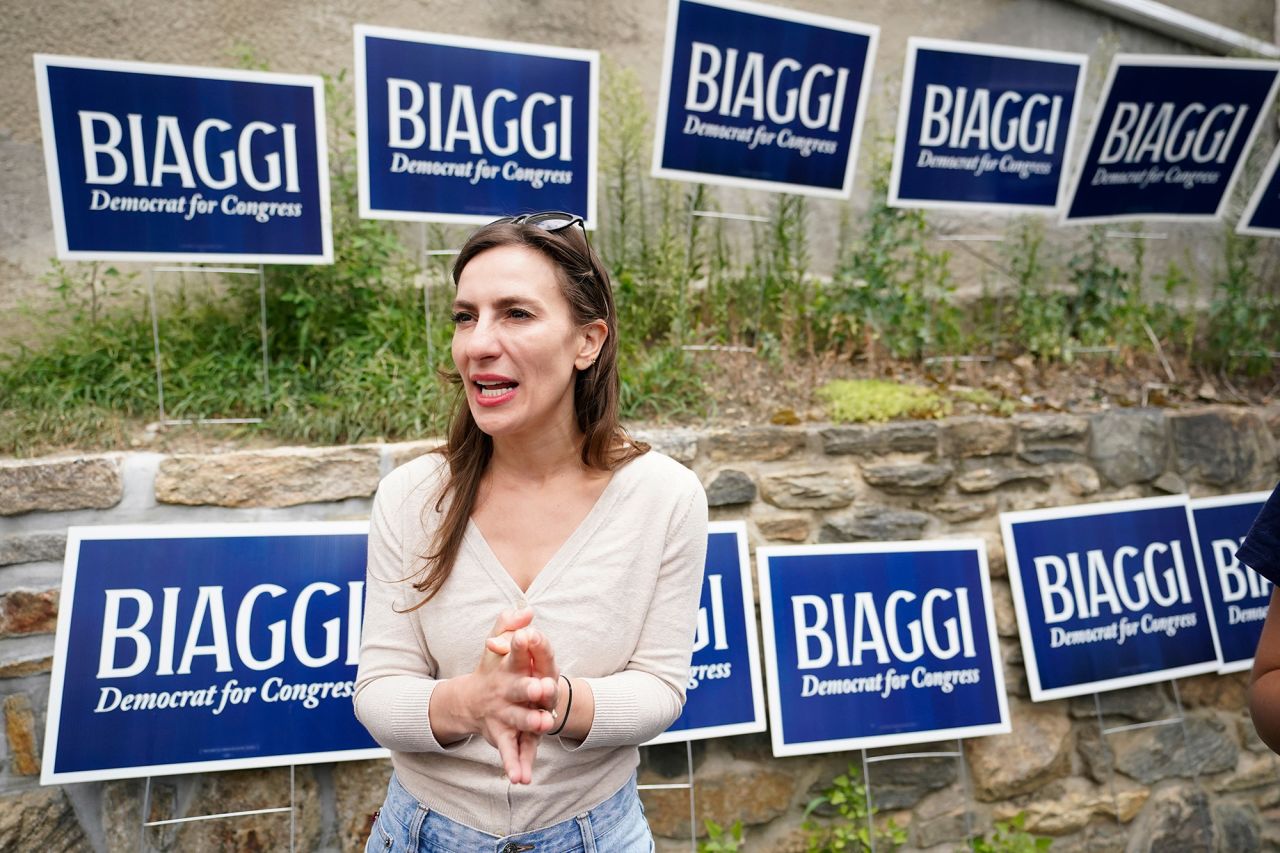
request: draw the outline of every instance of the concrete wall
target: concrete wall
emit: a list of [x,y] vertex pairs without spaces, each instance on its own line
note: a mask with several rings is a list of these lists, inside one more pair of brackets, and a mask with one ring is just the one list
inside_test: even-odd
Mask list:
[[[596,49],[640,77],[652,112],[656,107],[660,72],[653,59],[661,55],[666,7],[664,0],[581,2],[577,0],[500,0],[478,3],[455,0],[360,0],[284,0],[277,2],[162,0],[57,0],[8,4],[0,37],[0,211],[0,339],[21,340],[33,333],[30,325],[12,320],[15,304],[48,301],[48,288],[39,281],[54,250],[31,59],[35,52],[214,66],[234,66],[237,51],[246,48],[275,71],[336,73],[352,66],[352,24],[364,23]],[[892,130],[907,37],[919,35],[1083,52],[1095,56],[1090,75],[1095,90],[1112,52],[1190,53],[1195,50],[1064,0],[778,0],[778,5],[873,23],[882,27],[869,122],[859,169],[866,170],[867,150],[877,136]],[[1178,0],[1174,5],[1263,39],[1272,38],[1275,0]],[[838,202],[814,203],[814,267],[820,273],[830,267]],[[1207,265],[1216,255],[1215,229],[1170,229],[1177,243]],[[765,193],[725,194],[726,210],[765,205]],[[991,228],[992,222],[937,217],[943,230]],[[981,267],[960,265],[961,278],[973,277]],[[855,193],[854,208],[866,206],[865,190]]]
[[[987,541],[996,618],[1012,716],[1012,734],[965,741],[965,776],[950,759],[912,759],[874,766],[875,803],[909,831],[909,850],[951,850],[964,836],[967,818],[980,833],[995,821],[1026,811],[1030,830],[1055,837],[1055,852],[1248,851],[1280,847],[1280,764],[1255,736],[1245,708],[1246,675],[1196,677],[1178,682],[1178,697],[1187,710],[1186,728],[1158,726],[1102,738],[1092,698],[1030,703],[997,519],[1001,511],[1185,492],[1198,496],[1271,488],[1279,476],[1280,409],[1112,410],[1091,415],[1027,414],[1009,419],[970,417],[876,425],[654,430],[642,436],[696,471],[706,486],[713,519],[746,519],[752,549],[762,544],[979,537]],[[0,462],[0,700],[5,736],[0,745],[0,850],[139,850],[166,850],[285,849],[289,822],[279,814],[140,832],[143,783],[124,781],[41,788],[38,784],[63,548],[68,524],[365,519],[379,476],[430,446],[418,444],[169,455],[145,452]],[[767,734],[695,742],[697,819],[746,823],[750,850],[805,850],[801,828],[803,806],[856,756],[856,752],[773,760]],[[377,761],[298,767],[298,850],[357,850],[386,787],[388,764]],[[165,777],[154,782],[152,819],[285,805],[289,799],[287,769]],[[1168,684],[1105,693],[1101,708],[1108,726],[1168,718],[1174,713],[1176,697]],[[688,792],[645,792],[648,815],[664,851],[688,850]],[[683,744],[643,750],[642,782],[683,782],[687,766]]]

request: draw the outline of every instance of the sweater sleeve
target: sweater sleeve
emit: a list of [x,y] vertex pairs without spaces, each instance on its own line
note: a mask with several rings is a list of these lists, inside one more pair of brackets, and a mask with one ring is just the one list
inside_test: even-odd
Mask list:
[[400,512],[401,504],[409,497],[404,470],[390,474],[378,488],[371,514],[360,656],[354,695],[355,714],[377,742],[390,750],[402,752],[446,752],[462,747],[469,738],[445,747],[436,740],[429,723],[429,707],[438,668],[428,649],[415,611],[408,610],[416,601],[404,555],[403,523],[417,514]]
[[690,487],[674,512],[666,535],[658,577],[635,650],[626,667],[620,672],[600,678],[587,678],[595,699],[594,720],[586,738],[579,744],[560,738],[563,747],[572,750],[642,744],[666,730],[680,715],[685,699],[707,548],[708,511],[705,493],[696,478],[689,473]]
[[1280,486],[1277,486],[1254,521],[1244,541],[1236,555],[1240,561],[1272,582],[1280,583]]

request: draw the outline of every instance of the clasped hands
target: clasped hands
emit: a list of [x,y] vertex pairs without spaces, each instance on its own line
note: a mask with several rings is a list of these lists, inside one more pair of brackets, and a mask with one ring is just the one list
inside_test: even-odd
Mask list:
[[554,712],[558,706],[563,685],[550,642],[539,630],[529,627],[533,617],[533,609],[526,607],[519,610],[502,612],[496,621],[479,664],[468,678],[466,703],[476,731],[498,750],[505,771],[512,784],[531,783],[534,757],[542,735],[561,726]]

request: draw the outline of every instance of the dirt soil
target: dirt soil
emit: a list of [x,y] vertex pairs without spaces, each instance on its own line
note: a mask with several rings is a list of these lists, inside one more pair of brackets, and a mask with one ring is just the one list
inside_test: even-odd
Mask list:
[[880,378],[934,388],[953,398],[953,414],[1008,414],[1019,411],[1040,411],[1085,413],[1113,407],[1153,406],[1177,408],[1215,403],[1257,406],[1280,401],[1280,362],[1262,376],[1246,378],[1207,373],[1171,359],[1167,365],[1151,354],[1081,354],[1070,364],[1040,364],[1026,356],[1011,359],[975,357],[921,364],[892,360],[833,363],[819,361],[777,369],[748,353],[699,353],[715,363],[713,372],[725,381],[715,383],[716,402],[712,420],[733,423],[792,422],[790,411],[801,421],[825,420],[826,416],[814,395],[815,388],[832,379]]

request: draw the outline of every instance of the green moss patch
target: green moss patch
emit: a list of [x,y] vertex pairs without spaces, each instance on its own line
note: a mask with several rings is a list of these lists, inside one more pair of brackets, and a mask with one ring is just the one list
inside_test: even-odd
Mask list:
[[950,402],[940,395],[926,388],[882,380],[835,380],[818,389],[817,396],[825,403],[828,416],[833,422],[842,423],[861,422],[881,422],[901,418],[940,418],[949,415],[951,407]]

